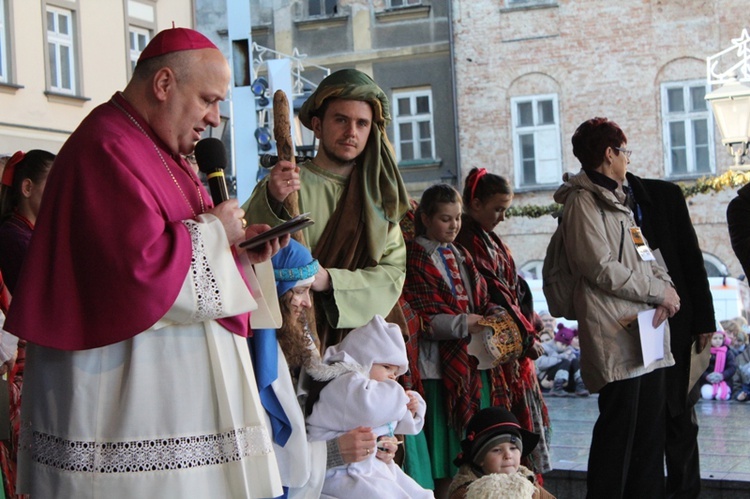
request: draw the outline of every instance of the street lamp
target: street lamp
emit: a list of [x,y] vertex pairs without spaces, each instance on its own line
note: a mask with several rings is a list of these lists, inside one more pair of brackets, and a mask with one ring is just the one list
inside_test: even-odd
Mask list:
[[[750,169],[748,166],[741,167],[750,148],[750,84],[750,46],[750,36],[747,29],[743,29],[741,36],[732,40],[732,46],[714,55],[707,58],[707,80],[709,87],[713,85],[722,85],[706,95],[705,99],[710,103],[722,136],[722,143],[728,147],[729,152],[734,158],[734,169]],[[740,60],[723,71],[717,69],[719,64],[725,62],[726,55],[736,50]]]
[[722,136],[722,143],[728,147],[729,152],[735,159],[734,167],[744,164],[744,157],[747,153],[750,140],[750,86],[741,83],[735,78],[729,78],[721,87],[705,96],[706,100],[710,102],[711,106]]

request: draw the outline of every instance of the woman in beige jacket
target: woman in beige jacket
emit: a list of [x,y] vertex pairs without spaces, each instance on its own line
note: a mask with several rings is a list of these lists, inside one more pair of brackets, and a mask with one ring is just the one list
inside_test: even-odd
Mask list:
[[665,414],[663,368],[675,364],[669,348],[669,330],[665,323],[664,357],[647,365],[643,363],[637,319],[638,312],[656,308],[653,326],[659,325],[679,310],[679,299],[665,270],[657,264],[625,203],[626,196],[622,188],[630,156],[625,135],[615,123],[603,118],[594,118],[580,125],[572,139],[574,153],[582,165],[581,173],[563,178],[565,182],[554,195],[555,201],[564,205],[562,224],[564,241],[570,267],[575,279],[574,306],[579,325],[582,378],[591,392],[598,392],[599,417],[593,431],[588,467],[588,498],[664,497],[663,459]]

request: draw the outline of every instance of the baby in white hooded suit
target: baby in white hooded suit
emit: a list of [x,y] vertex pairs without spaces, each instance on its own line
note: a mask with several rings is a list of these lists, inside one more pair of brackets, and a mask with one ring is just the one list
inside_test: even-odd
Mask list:
[[[327,348],[323,358],[325,367],[313,376],[331,379],[322,390],[307,420],[309,441],[330,440],[360,426],[369,426],[378,437],[399,434],[417,434],[423,428],[426,405],[419,393],[406,390],[396,382],[397,377],[407,372],[408,364],[404,339],[398,326],[388,323],[377,314],[369,323],[352,331],[338,344]],[[432,491],[423,489],[392,461],[392,456],[384,452],[383,460],[379,459],[375,448],[364,461],[332,468],[327,471],[321,497],[369,499],[382,498],[434,498]]]

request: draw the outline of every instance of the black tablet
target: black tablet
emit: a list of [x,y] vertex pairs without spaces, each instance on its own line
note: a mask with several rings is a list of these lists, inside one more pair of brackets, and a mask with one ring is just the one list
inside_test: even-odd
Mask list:
[[315,223],[309,216],[309,212],[297,216],[258,235],[239,243],[239,247],[243,249],[252,249],[269,241],[275,238],[281,237],[287,234],[294,233]]

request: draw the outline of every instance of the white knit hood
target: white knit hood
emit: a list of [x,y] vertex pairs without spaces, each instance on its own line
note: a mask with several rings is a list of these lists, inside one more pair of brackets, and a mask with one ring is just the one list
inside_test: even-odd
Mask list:
[[375,315],[372,320],[363,326],[355,329],[348,333],[340,343],[327,348],[323,357],[323,362],[329,364],[340,362],[354,362],[364,367],[369,371],[373,364],[386,364],[398,366],[397,376],[405,373],[408,368],[408,362],[405,343],[401,330],[396,324],[388,323],[380,315]]

